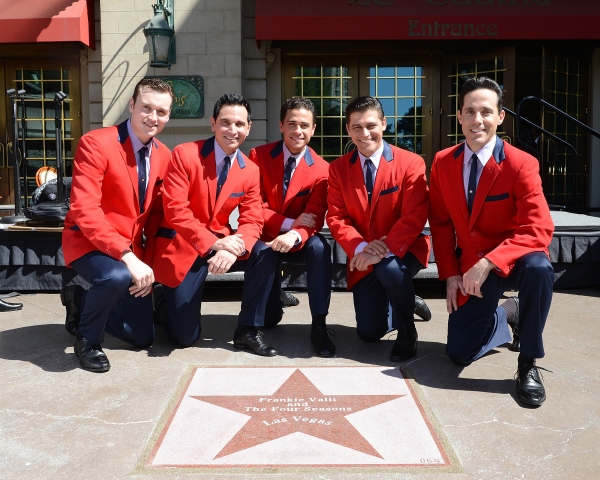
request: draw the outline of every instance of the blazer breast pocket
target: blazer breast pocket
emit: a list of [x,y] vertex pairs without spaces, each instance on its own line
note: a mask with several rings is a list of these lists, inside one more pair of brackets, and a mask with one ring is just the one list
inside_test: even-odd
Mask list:
[[309,189],[301,191],[296,194],[296,197],[300,197],[308,195],[312,192],[310,191],[312,190]]
[[503,194],[495,195],[491,195],[486,197],[485,202],[492,202],[504,200],[509,198],[509,193],[501,193]]
[[229,198],[237,198],[241,197],[245,195],[245,192],[243,191],[241,192],[232,192],[229,196]]
[[380,197],[386,195],[392,194],[398,191],[399,191],[399,186],[396,185],[396,186],[387,189],[381,190],[381,191],[379,195]]

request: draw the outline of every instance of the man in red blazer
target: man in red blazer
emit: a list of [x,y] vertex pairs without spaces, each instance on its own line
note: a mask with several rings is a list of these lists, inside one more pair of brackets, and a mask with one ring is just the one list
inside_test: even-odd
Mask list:
[[75,336],[75,353],[83,369],[98,372],[108,371],[111,365],[101,347],[105,331],[140,348],[148,347],[154,341],[154,330],[151,291],[155,276],[148,262],[142,236],[154,235],[159,218],[155,209],[156,203],[160,203],[160,187],[170,156],[169,149],[155,138],[163,129],[169,118],[173,97],[172,87],[158,79],[144,78],[137,84],[129,104],[130,119],[118,125],[89,132],[81,138],[75,157],[69,210],[62,235],[62,247],[66,264],[73,267],[91,286],[87,292],[80,286],[68,286],[61,291],[61,300],[67,311],[66,329]]
[[[204,283],[208,273],[217,274],[243,270],[245,274],[241,310],[233,340],[235,348],[247,348],[262,356],[274,356],[278,352],[264,340],[258,328],[264,325],[267,298],[272,286],[277,260],[277,254],[259,239],[263,224],[260,191],[259,168],[239,150],[250,130],[250,106],[243,96],[235,94],[225,94],[215,104],[210,124],[215,136],[206,140],[182,144],[176,147],[166,174],[163,190],[164,217],[156,236],[149,241],[154,251],[153,267],[156,273],[156,278],[163,286],[166,311],[159,312],[164,329],[172,340],[183,348],[198,340],[201,329],[201,305]],[[229,223],[230,213],[239,207],[238,229],[235,233]]]
[[423,232],[427,218],[429,197],[425,174],[425,163],[420,156],[388,144],[383,139],[386,123],[381,103],[374,97],[359,97],[350,102],[346,110],[346,129],[357,149],[337,159],[330,165],[327,222],[334,239],[342,246],[349,259],[347,270],[348,289],[352,289],[356,315],[358,335],[367,342],[379,341],[390,329],[388,322],[388,306],[391,305],[391,328],[397,330],[397,338],[390,355],[391,361],[403,361],[416,355],[418,335],[414,324],[415,298],[412,277],[428,264],[429,238]]
[[260,168],[261,188],[264,225],[261,237],[278,255],[279,260],[272,289],[266,309],[265,326],[275,326],[282,318],[282,302],[280,298],[281,280],[281,262],[307,265],[307,288],[312,319],[311,341],[318,356],[331,357],[335,355],[335,346],[329,337],[326,325],[331,293],[331,248],[325,238],[318,232],[322,229],[327,205],[327,181],[329,164],[308,146],[316,127],[314,106],[310,100],[302,97],[295,97],[283,103],[280,113],[280,130],[283,135],[283,140],[252,149],[249,156]]
[[[513,147],[496,136],[497,128],[504,118],[502,89],[492,79],[481,77],[468,80],[460,91],[458,116],[466,142],[439,152],[435,157],[431,173],[431,199],[429,219],[439,277],[447,283],[447,309],[449,314],[447,352],[452,361],[460,365],[467,365],[494,348],[510,341],[509,325],[514,333],[513,349],[521,351],[518,361],[517,385],[520,398],[527,404],[541,405],[547,396],[534,360],[544,356],[542,333],[551,304],[554,275],[548,256],[548,250],[554,227],[542,189],[538,161],[528,154]],[[512,297],[499,307],[498,302],[505,290],[519,290],[518,299]]]

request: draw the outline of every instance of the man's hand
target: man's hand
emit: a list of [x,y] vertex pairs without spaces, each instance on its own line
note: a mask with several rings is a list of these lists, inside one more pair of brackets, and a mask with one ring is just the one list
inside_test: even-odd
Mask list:
[[297,238],[298,238],[294,232],[290,231],[280,235],[270,242],[264,243],[275,251],[285,253],[290,251],[295,245]]
[[208,260],[208,269],[211,274],[221,274],[226,273],[237,259],[237,255],[233,254],[227,250],[219,250],[213,257]]
[[370,265],[376,264],[380,262],[382,258],[378,256],[367,253],[363,251],[354,256],[351,260],[349,265],[352,272],[355,268],[360,271],[366,271]]
[[240,256],[246,251],[245,244],[243,240],[240,235],[234,234],[236,235],[230,235],[219,239],[212,245],[211,249],[214,251],[222,251],[224,250],[229,252],[235,256]]
[[363,252],[380,257],[381,259],[386,258],[389,252],[389,249],[387,245],[384,241],[387,237],[386,235],[379,240],[374,240],[369,243],[364,247]]
[[473,295],[482,298],[481,287],[487,278],[490,271],[497,267],[486,258],[482,258],[464,274],[462,281],[463,287],[467,294]]
[[447,311],[449,314],[454,311],[458,310],[457,297],[459,289],[463,295],[466,295],[466,292],[463,286],[463,281],[461,275],[458,275],[447,278],[446,282],[447,286],[446,285],[447,292],[446,299]]
[[148,295],[152,290],[152,285],[155,279],[152,269],[147,265],[136,257],[133,252],[129,252],[122,256],[121,260],[126,266],[131,274],[134,285],[129,288],[130,294],[136,297],[142,297]]
[[297,226],[302,226],[310,228],[316,228],[316,215],[311,213],[303,213],[295,219],[292,224],[292,228],[299,227]]

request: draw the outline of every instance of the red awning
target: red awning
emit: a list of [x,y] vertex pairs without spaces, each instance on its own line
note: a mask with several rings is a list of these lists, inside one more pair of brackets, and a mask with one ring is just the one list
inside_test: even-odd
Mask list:
[[288,0],[256,0],[256,40],[435,40],[468,39],[480,40],[511,39],[600,39],[600,2],[588,0],[325,0],[303,0],[299,2]]
[[81,42],[94,49],[94,13],[93,0],[12,0],[10,1],[3,1],[0,10],[0,43],[34,43],[57,42]]

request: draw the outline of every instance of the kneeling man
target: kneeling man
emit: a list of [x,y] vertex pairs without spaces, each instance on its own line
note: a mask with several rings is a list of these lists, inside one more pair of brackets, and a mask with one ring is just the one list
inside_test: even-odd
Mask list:
[[[163,312],[159,315],[165,331],[178,346],[187,347],[199,339],[201,330],[201,303],[204,284],[208,273],[217,274],[243,270],[245,274],[241,308],[233,341],[236,348],[248,348],[263,356],[277,356],[277,351],[265,341],[257,328],[264,325],[266,301],[272,286],[278,255],[259,238],[263,224],[260,191],[259,168],[239,150],[251,129],[250,106],[243,96],[236,94],[225,94],[216,102],[211,120],[211,126],[214,136],[208,139],[179,145],[174,149],[172,159],[167,171],[163,187],[164,218],[153,242],[154,259],[153,264],[157,279],[163,286],[167,315]],[[229,223],[230,213],[239,207],[238,229],[235,233]]]
[[280,129],[283,135],[283,141],[272,143],[253,149],[248,156],[259,165],[261,176],[261,192],[263,200],[263,217],[265,222],[261,238],[278,254],[279,260],[272,289],[267,306],[265,326],[275,326],[282,318],[282,302],[280,297],[281,281],[281,262],[306,265],[307,279],[307,288],[312,319],[311,341],[318,356],[331,357],[335,355],[335,346],[328,335],[326,323],[331,294],[331,249],[327,241],[319,232],[323,226],[327,203],[327,181],[329,165],[308,146],[316,127],[314,106],[308,98],[296,97],[286,101],[281,107],[280,118]]
[[[541,405],[547,397],[535,360],[544,356],[542,334],[551,303],[554,278],[553,269],[548,257],[548,249],[554,228],[547,203],[543,194],[537,159],[505,142],[495,135],[504,118],[503,92],[496,82],[486,77],[469,79],[461,89],[457,114],[466,142],[437,153],[431,170],[431,199],[429,219],[439,277],[447,283],[447,310],[449,314],[447,352],[452,361],[460,365],[467,365],[494,348],[510,341],[509,325],[514,332],[513,349],[521,352],[518,359],[517,386],[521,401],[531,405]],[[498,306],[499,301],[505,290],[518,289],[518,300],[513,298]]]
[[[327,222],[334,238],[342,247],[348,256],[347,279],[348,287],[353,293],[358,335],[367,342],[379,341],[391,328],[397,330],[397,338],[389,356],[393,362],[406,360],[416,355],[418,335],[414,323],[415,301],[413,277],[427,265],[429,250],[429,237],[422,233],[427,219],[429,197],[425,173],[425,163],[420,156],[388,144],[382,139],[386,128],[386,121],[381,103],[374,97],[359,97],[350,102],[346,110],[346,129],[357,149],[337,159],[330,165]],[[391,327],[388,323],[388,306],[391,306]]]

